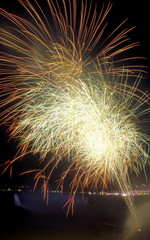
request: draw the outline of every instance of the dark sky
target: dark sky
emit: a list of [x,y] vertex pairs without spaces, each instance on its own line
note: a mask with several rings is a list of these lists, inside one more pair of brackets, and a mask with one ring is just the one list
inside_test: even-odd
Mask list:
[[[149,45],[150,41],[149,27],[150,21],[149,6],[149,2],[146,0],[141,1],[131,0],[112,0],[109,2],[113,4],[113,6],[111,10],[106,19],[107,22],[108,20],[108,30],[112,31],[115,28],[124,20],[128,17],[128,21],[124,26],[125,29],[126,27],[130,28],[135,26],[137,28],[130,32],[129,36],[133,42],[137,41],[141,43],[140,47],[136,48],[135,52],[132,50],[137,56],[140,55],[149,59],[150,57],[150,49]],[[28,16],[26,12],[17,0],[10,1],[8,0],[4,0],[6,1],[1,1],[0,6],[0,7],[5,9],[16,14],[16,13],[20,15],[25,17]],[[93,1],[93,3],[97,2],[98,8],[100,11],[103,2],[104,2],[106,7],[109,1],[107,0],[91,0]],[[40,5],[44,10],[44,11],[48,12],[48,10],[46,0],[37,0]],[[148,61],[144,63],[149,66],[150,66],[150,62],[148,59]],[[77,0],[78,5],[79,5],[81,0]],[[29,0],[32,2],[35,0]]]
[[[135,26],[137,27],[129,35],[133,42],[140,41],[141,45],[133,52],[138,54],[136,55],[142,56],[148,58],[144,62],[145,65],[149,67],[150,65],[150,39],[149,28],[150,22],[149,5],[149,1],[145,0],[141,1],[133,0],[112,0],[111,3],[113,3],[113,7],[108,17],[109,23],[109,29],[112,29],[118,25],[124,20],[128,17],[128,20],[125,26],[129,28]],[[13,158],[17,144],[12,141],[6,144],[8,141],[8,133],[6,133],[7,127],[0,127],[0,144],[1,158],[0,158],[2,162]],[[24,11],[20,5],[16,0],[4,0],[0,2],[0,7],[5,9],[11,12],[19,14],[24,17]],[[149,90],[150,86],[150,72],[148,69],[147,77],[142,84],[145,86],[145,89]],[[20,168],[24,168],[24,163],[18,165],[14,171],[17,175],[20,170]],[[0,181],[2,182],[6,181],[8,173],[4,176],[0,177]],[[41,6],[45,7],[44,0],[38,0]],[[98,6],[102,6],[101,5],[102,0],[97,0]],[[29,164],[32,161],[31,156],[28,160]],[[37,160],[35,158],[33,166]],[[109,1],[103,1],[107,3]],[[15,181],[17,179],[14,176]]]

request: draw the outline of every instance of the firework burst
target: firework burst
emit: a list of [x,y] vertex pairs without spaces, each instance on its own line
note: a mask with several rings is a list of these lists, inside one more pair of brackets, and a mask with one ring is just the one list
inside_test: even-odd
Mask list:
[[[9,126],[10,136],[19,140],[19,149],[17,155],[11,162],[7,161],[5,170],[19,159],[30,153],[40,153],[40,159],[43,163],[42,169],[35,169],[35,188],[41,178],[43,182],[42,190],[46,196],[49,181],[54,170],[63,161],[68,161],[67,167],[62,172],[58,184],[62,191],[67,177],[71,172],[72,177],[69,184],[70,192],[70,197],[68,201],[68,210],[73,207],[75,195],[80,188],[83,192],[85,188],[97,189],[100,187],[107,188],[109,183],[113,184],[117,182],[121,191],[129,191],[130,187],[129,170],[134,171],[137,175],[140,169],[144,169],[149,156],[148,151],[149,137],[141,131],[140,117],[149,110],[142,110],[145,104],[149,104],[149,96],[138,89],[138,80],[133,83],[129,83],[129,75],[136,76],[139,70],[138,66],[116,67],[112,60],[117,55],[138,45],[138,43],[122,45],[128,41],[127,34],[131,29],[122,30],[116,37],[111,38],[122,26],[124,22],[119,25],[106,39],[101,45],[101,50],[91,58],[92,51],[100,40],[106,26],[104,22],[107,15],[111,8],[110,3],[105,9],[102,5],[102,12],[98,16],[96,6],[92,16],[90,3],[88,10],[87,1],[81,3],[81,12],[77,28],[77,1],[68,1],[69,6],[62,0],[62,12],[57,1],[47,0],[48,5],[57,33],[54,30],[38,3],[34,1],[38,10],[27,0],[20,2],[32,17],[32,23],[25,19],[0,9],[1,14],[10,21],[11,31],[1,29],[0,42],[4,49],[1,53],[1,79],[0,83],[1,99],[1,123]],[[134,214],[134,210],[131,197],[127,196],[126,200],[131,212]],[[129,59],[121,59],[117,62],[124,62]]]

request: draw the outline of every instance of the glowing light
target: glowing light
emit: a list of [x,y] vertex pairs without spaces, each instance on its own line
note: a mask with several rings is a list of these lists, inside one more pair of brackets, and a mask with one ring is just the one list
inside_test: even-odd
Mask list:
[[[81,4],[81,15],[79,21],[79,28],[76,30],[76,1],[69,1],[69,14],[64,1],[62,1],[64,17],[59,7],[54,5],[52,0],[47,1],[58,34],[53,32],[47,18],[35,0],[38,12],[28,0],[18,1],[24,6],[32,18],[34,23],[15,15],[8,13],[1,9],[0,13],[11,21],[14,33],[1,29],[0,42],[4,47],[10,49],[1,53],[0,59],[2,67],[0,72],[2,76],[0,84],[2,112],[0,116],[2,124],[8,124],[11,137],[19,139],[19,149],[16,157],[11,161],[7,161],[5,170],[15,162],[29,153],[40,153],[43,168],[35,170],[35,188],[40,180],[44,180],[42,189],[45,197],[48,192],[48,183],[54,170],[63,160],[66,166],[60,175],[58,186],[62,192],[67,176],[71,173],[69,185],[70,191],[70,197],[67,203],[69,211],[71,205],[73,212],[74,197],[78,190],[88,188],[96,190],[100,187],[107,188],[109,184],[117,183],[122,192],[129,192],[130,187],[129,170],[138,174],[140,169],[145,167],[149,154],[149,137],[141,131],[140,119],[148,110],[142,110],[145,104],[149,104],[149,96],[138,89],[139,78],[132,84],[128,75],[136,76],[138,71],[137,67],[130,66],[126,67],[115,67],[112,58],[139,44],[137,43],[131,44],[121,47],[128,39],[127,34],[131,29],[122,30],[113,40],[111,36],[118,31],[124,22],[119,25],[106,39],[111,41],[102,48],[100,52],[91,59],[88,54],[95,48],[103,33],[106,26],[102,26],[105,19],[111,7],[109,3],[106,9],[102,8],[101,14],[97,15],[96,7],[90,22],[90,10],[86,12],[87,2]],[[135,214],[131,195],[126,194],[126,201],[132,213]]]

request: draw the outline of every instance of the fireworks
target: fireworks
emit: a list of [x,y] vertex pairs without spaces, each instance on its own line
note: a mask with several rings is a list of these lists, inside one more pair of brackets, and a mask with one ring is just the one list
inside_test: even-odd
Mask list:
[[[38,12],[28,0],[20,2],[32,17],[32,23],[18,16],[8,13],[1,9],[1,14],[8,19],[13,27],[11,31],[1,29],[0,41],[3,46],[8,49],[1,52],[1,80],[0,84],[1,98],[1,123],[9,125],[10,136],[18,139],[20,143],[17,156],[11,162],[7,161],[5,170],[16,161],[29,153],[40,153],[40,159],[43,163],[41,169],[35,170],[35,188],[40,179],[44,180],[42,190],[46,196],[49,181],[54,170],[62,162],[68,162],[58,181],[58,186],[63,191],[65,180],[71,171],[72,177],[69,184],[70,192],[70,197],[68,201],[68,211],[73,204],[75,195],[80,188],[83,192],[86,188],[96,189],[100,187],[107,188],[108,184],[117,183],[120,189],[128,192],[130,188],[129,170],[138,174],[140,169],[145,167],[149,155],[148,151],[149,137],[141,130],[140,117],[149,110],[142,110],[145,105],[149,103],[149,96],[138,89],[138,79],[132,84],[128,75],[136,76],[138,72],[138,66],[116,67],[112,60],[117,55],[139,44],[138,43],[123,45],[129,39],[125,36],[131,29],[122,30],[116,37],[111,38],[122,26],[124,22],[119,25],[106,39],[102,44],[102,48],[96,55],[90,56],[100,40],[106,26],[104,21],[111,8],[110,4],[105,8],[103,4],[101,14],[97,14],[96,5],[91,17],[91,2],[87,11],[88,2],[81,2],[81,13],[77,27],[77,1],[69,1],[69,6],[62,0],[63,11],[56,1],[56,6],[52,0],[47,1],[54,24],[53,28],[39,5],[35,0]],[[134,213],[131,196],[128,196],[126,200],[131,212]],[[120,59],[120,63],[128,60]],[[58,32],[53,31],[54,25]],[[109,43],[105,44],[109,39]]]

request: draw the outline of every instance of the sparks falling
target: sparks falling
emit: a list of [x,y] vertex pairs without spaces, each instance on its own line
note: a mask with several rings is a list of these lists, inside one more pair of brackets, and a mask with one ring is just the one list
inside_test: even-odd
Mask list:
[[[44,180],[42,189],[45,198],[51,176],[57,166],[64,161],[68,162],[58,181],[58,186],[63,190],[66,179],[71,171],[72,177],[69,184],[70,196],[68,203],[68,213],[71,207],[73,212],[74,198],[79,188],[83,191],[87,188],[95,189],[108,187],[108,185],[117,183],[122,192],[130,190],[129,171],[139,174],[140,170],[145,168],[149,155],[149,137],[141,129],[140,119],[149,109],[144,110],[146,105],[149,105],[149,96],[138,89],[139,78],[132,84],[130,77],[138,76],[139,66],[116,66],[124,62],[129,62],[128,58],[115,61],[111,60],[124,52],[138,45],[138,43],[128,44],[127,33],[133,29],[120,30],[125,22],[121,23],[113,32],[106,37],[105,41],[101,42],[101,38],[106,30],[105,20],[111,8],[110,3],[106,8],[103,4],[101,13],[97,14],[97,6],[92,14],[92,0],[88,6],[87,1],[81,1],[81,13],[77,22],[77,1],[61,1],[62,6],[51,0],[47,0],[53,27],[37,1],[32,5],[28,0],[18,0],[30,15],[31,21],[7,12],[1,8],[0,14],[10,21],[10,30],[1,29],[0,42],[4,49],[1,53],[1,79],[0,83],[1,99],[1,123],[9,126],[10,136],[19,140],[19,151],[12,161],[6,161],[4,171],[19,159],[30,153],[40,153],[40,161],[45,164],[42,168],[35,170],[35,188],[40,180]],[[130,210],[134,215],[133,199],[128,195],[126,201]],[[96,54],[92,53],[100,42],[101,50]]]

